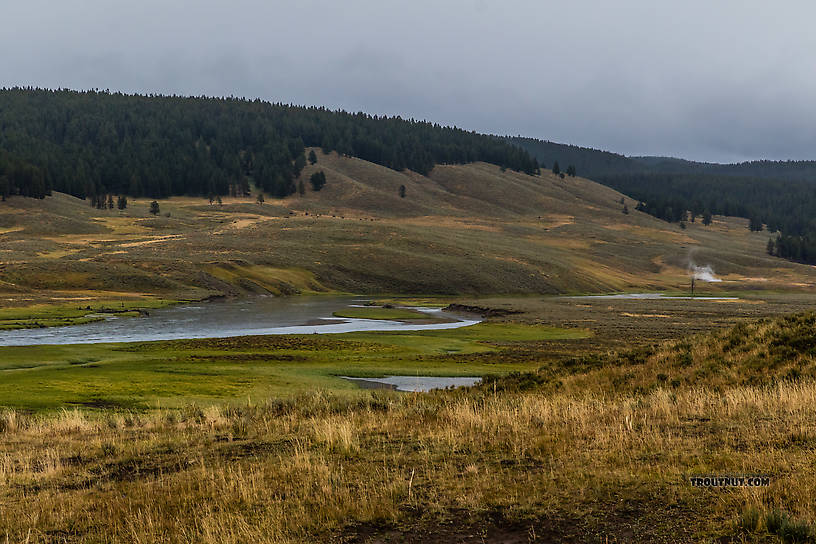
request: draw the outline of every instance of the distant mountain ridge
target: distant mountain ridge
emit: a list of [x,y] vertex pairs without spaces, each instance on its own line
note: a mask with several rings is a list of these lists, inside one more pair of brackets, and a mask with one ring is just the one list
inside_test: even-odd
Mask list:
[[781,161],[759,160],[736,163],[710,163],[665,156],[628,156],[610,151],[518,136],[506,139],[526,150],[544,166],[550,169],[557,160],[562,169],[569,165],[575,166],[579,174],[592,179],[609,175],[641,173],[686,174],[713,174],[717,175],[769,179],[781,179],[801,181],[816,181],[816,160],[787,160]]

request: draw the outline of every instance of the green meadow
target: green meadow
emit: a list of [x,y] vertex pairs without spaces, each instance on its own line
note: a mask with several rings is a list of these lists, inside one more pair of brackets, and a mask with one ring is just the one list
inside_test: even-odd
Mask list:
[[[234,338],[109,344],[9,347],[0,348],[0,397],[6,407],[32,411],[52,410],[71,406],[136,410],[177,407],[194,403],[244,403],[253,398],[288,397],[315,391],[324,391],[347,395],[366,394],[355,385],[337,376],[373,377],[394,374],[403,375],[478,376],[536,369],[538,363],[505,358],[504,353],[508,346],[532,341],[581,339],[590,335],[589,331],[513,323],[483,323],[460,329],[415,332],[359,333],[331,335],[256,336]],[[457,356],[491,352],[490,356],[464,362]]]

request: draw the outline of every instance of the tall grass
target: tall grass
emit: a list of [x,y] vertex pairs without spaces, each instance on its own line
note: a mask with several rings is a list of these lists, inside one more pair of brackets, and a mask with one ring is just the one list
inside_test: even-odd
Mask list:
[[[699,535],[717,533],[752,503],[770,504],[808,520],[814,517],[810,448],[816,445],[816,382],[758,386],[739,386],[720,393],[700,387],[677,392],[661,388],[644,395],[550,394],[538,390],[512,394],[469,393],[401,396],[381,393],[368,399],[352,401],[321,395],[240,408],[192,408],[174,412],[102,415],[70,410],[44,417],[4,412],[0,445],[0,534],[8,533],[11,541],[48,542],[56,531],[69,531],[73,542],[311,542],[343,533],[356,524],[384,525],[411,522],[416,511],[443,517],[461,509],[474,515],[499,510],[518,518],[560,515],[613,517],[620,497],[657,507],[665,503],[705,509],[685,520]],[[689,487],[685,479],[689,473],[771,471],[772,487],[715,495]]]

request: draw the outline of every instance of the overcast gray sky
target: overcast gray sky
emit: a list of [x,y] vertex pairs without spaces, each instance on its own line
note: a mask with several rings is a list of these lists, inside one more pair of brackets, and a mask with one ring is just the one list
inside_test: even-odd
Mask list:
[[806,1],[721,0],[670,2],[658,0],[555,1],[533,0],[266,0],[127,0],[0,0],[3,30],[0,36],[0,85],[108,89],[121,91],[246,96],[286,102],[420,118],[490,133],[516,134],[634,154],[659,154],[714,161],[799,158],[816,160],[816,4]]

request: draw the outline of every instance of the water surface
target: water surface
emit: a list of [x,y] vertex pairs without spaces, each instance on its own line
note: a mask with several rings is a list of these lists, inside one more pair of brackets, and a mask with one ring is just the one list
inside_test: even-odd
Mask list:
[[358,378],[343,376],[341,377],[358,384],[361,388],[368,389],[387,389],[405,392],[427,392],[436,389],[446,389],[452,387],[467,387],[475,385],[482,380],[478,377],[444,377],[422,376],[389,376],[382,378]]
[[366,331],[412,331],[450,329],[472,325],[481,322],[478,318],[464,316],[432,308],[417,308],[433,319],[446,318],[452,321],[439,323],[403,322],[398,321],[343,318],[335,318],[332,314],[353,305],[364,304],[368,299],[357,297],[310,296],[306,297],[260,297],[249,299],[231,299],[176,306],[151,311],[149,316],[136,318],[107,316],[106,320],[87,324],[62,327],[0,331],[0,346],[11,346],[124,342],[206,338],[219,338],[250,335],[306,334],[325,334]]

